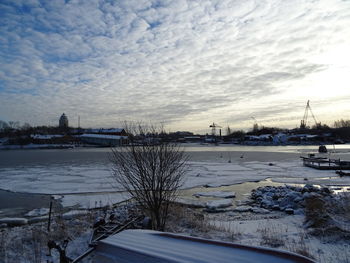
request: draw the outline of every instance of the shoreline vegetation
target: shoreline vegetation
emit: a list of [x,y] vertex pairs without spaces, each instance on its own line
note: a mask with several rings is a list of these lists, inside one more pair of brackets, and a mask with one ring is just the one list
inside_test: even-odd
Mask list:
[[[218,127],[214,124],[209,126],[213,128],[205,134],[198,134],[188,131],[165,132],[163,128],[143,134],[132,134],[127,131],[127,128],[112,128],[106,129],[102,128],[98,129],[84,128],[44,126],[33,127],[28,124],[22,126],[17,122],[8,122],[0,121],[0,149],[35,148],[65,148],[87,146],[91,145],[106,146],[127,145],[132,139],[134,143],[140,144],[151,143],[156,144],[169,142],[184,143],[213,144],[225,144],[248,145],[257,146],[262,145],[266,146],[271,145],[327,145],[350,143],[350,120],[339,120],[334,123],[333,127],[325,125],[317,125],[313,127],[307,127],[291,129],[284,129],[276,127],[269,127],[254,125],[252,130],[247,131],[239,130],[233,130],[228,126],[224,128]],[[128,126],[127,122],[123,125]]]
[[[200,208],[192,208],[186,205],[173,203],[170,207],[168,219],[164,231],[246,245],[262,246],[290,251],[310,258],[322,263],[330,262],[349,263],[350,231],[350,193],[334,194],[327,188],[318,188],[308,185],[302,188],[288,187],[261,187],[252,191],[251,195],[244,201],[240,201],[239,206],[234,209],[219,210],[209,212]],[[45,216],[39,216],[42,220],[25,225],[0,228],[0,257],[6,262],[41,262],[47,259],[48,249],[46,245],[48,240],[53,238],[59,245],[65,240],[69,240],[66,251],[67,256],[74,258],[82,254],[88,247],[87,245],[94,223],[102,218],[109,218],[111,214],[115,214],[121,223],[129,218],[131,214],[141,214],[139,208],[132,202],[125,202],[111,207],[81,211],[75,210],[67,212],[57,204],[53,206],[53,212],[51,232],[47,232],[47,222]],[[287,209],[280,206],[278,210],[274,205],[267,205],[269,200],[287,206],[295,207],[295,213],[289,213]],[[49,258],[55,262],[59,261],[58,251],[52,250]],[[47,213],[47,211],[36,211],[38,215]],[[92,256],[82,262],[91,262]]]
[[[350,143],[333,144],[327,143],[329,144],[324,144],[321,142],[313,142],[295,143],[275,144],[271,142],[259,142],[253,141],[255,142],[237,143],[205,143],[187,142],[189,143],[179,142],[178,144],[184,147],[206,147],[210,146],[214,148],[217,147],[222,147],[257,146],[255,147],[264,146],[278,147],[285,146],[301,146],[299,147],[308,146],[315,146],[317,151],[318,146],[323,145],[328,146],[329,149],[332,150],[337,147],[344,145],[350,145]],[[100,148],[111,148],[111,146],[98,145],[90,144],[81,144],[77,145],[71,144],[36,144],[18,145],[20,144],[2,145],[0,143],[0,150],[34,150],[39,149],[37,150],[48,149],[78,149],[91,148],[91,149],[95,148],[99,149]]]

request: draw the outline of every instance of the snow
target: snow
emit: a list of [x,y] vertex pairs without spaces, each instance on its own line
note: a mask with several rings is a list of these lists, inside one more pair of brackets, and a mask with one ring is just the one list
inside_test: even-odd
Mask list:
[[185,205],[189,207],[198,208],[202,208],[206,207],[206,202],[198,200],[189,199],[183,198],[178,197],[175,201],[177,203]]
[[38,208],[33,210],[32,210],[29,212],[25,214],[25,216],[30,217],[37,217],[47,215],[49,213],[49,209],[47,208]]
[[65,207],[79,206],[80,208],[87,209],[103,207],[108,206],[128,200],[130,197],[128,193],[122,192],[108,192],[106,193],[99,193],[75,194],[55,195],[55,198],[60,200],[62,205]]
[[[37,193],[59,195],[65,196],[62,200],[64,206],[68,206],[79,205],[83,208],[91,208],[109,204],[126,200],[129,197],[117,192],[122,190],[116,183],[112,175],[111,165],[104,163],[71,163],[53,163],[49,165],[44,164],[2,167],[0,170],[0,184],[2,189],[16,192]],[[268,162],[241,160],[234,160],[230,163],[223,161],[193,161],[189,162],[189,171],[184,181],[182,189],[187,189],[204,186],[211,187],[218,187],[228,185],[233,185],[248,182],[255,182],[262,181],[268,178],[273,182],[295,184],[303,184],[308,183],[322,185],[329,185],[350,186],[350,177],[340,177],[335,175],[334,171],[321,171],[302,166],[301,160],[287,160],[276,161],[272,160],[273,166]]]
[[238,212],[247,212],[252,211],[253,208],[250,206],[239,206],[235,208],[234,207],[233,211]]
[[202,196],[207,197],[225,198],[231,198],[235,197],[235,193],[230,191],[213,191],[209,192],[198,192],[192,195],[198,197]]
[[232,206],[232,200],[230,199],[219,199],[221,200],[216,200],[208,201],[206,204],[206,208],[210,210],[215,210],[220,208],[224,208]]

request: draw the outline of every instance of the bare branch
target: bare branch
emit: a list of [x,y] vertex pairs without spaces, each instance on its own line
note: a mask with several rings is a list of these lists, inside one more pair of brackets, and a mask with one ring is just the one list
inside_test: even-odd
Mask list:
[[161,131],[152,125],[146,126],[139,123],[135,125],[125,125],[130,138],[130,144],[126,146],[113,148],[110,157],[113,167],[113,174],[117,183],[135,199],[152,219],[152,225],[154,229],[160,230],[164,229],[168,212],[169,203],[174,201],[183,182],[183,178],[187,171],[187,162],[188,158],[181,147],[174,143],[162,142],[156,137]]

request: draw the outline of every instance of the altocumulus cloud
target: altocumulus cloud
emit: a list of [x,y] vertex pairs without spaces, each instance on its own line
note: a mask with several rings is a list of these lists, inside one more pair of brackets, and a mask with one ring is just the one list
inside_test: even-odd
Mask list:
[[[238,127],[243,127],[252,115],[268,123],[277,118],[287,120],[302,112],[307,99],[312,99],[324,118],[334,118],[327,109],[328,101],[339,102],[338,109],[331,112],[340,116],[350,96],[350,90],[345,88],[344,82],[349,82],[349,77],[342,73],[350,70],[349,57],[350,36],[350,2],[334,0],[312,1],[284,1],[280,0],[258,1],[223,1],[184,0],[172,1],[127,0],[123,1],[71,1],[3,0],[0,4],[0,118],[38,124],[51,124],[63,112],[73,119],[80,115],[84,126],[113,126],[118,120],[150,120],[154,122],[165,122],[174,129],[204,129],[213,121]],[[336,84],[337,89],[321,87],[322,83]],[[296,126],[294,121],[285,125]]]

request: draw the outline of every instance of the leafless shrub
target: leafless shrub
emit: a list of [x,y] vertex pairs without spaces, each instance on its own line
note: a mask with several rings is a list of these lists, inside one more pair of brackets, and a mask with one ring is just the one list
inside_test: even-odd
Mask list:
[[159,133],[157,129],[152,127],[145,127],[141,125],[132,126],[128,126],[126,130],[130,135],[130,144],[123,147],[114,147],[110,156],[113,166],[113,174],[116,182],[136,200],[143,209],[145,213],[150,216],[153,229],[162,230],[164,229],[168,213],[169,205],[177,197],[177,191],[182,184],[182,180],[186,172],[187,168],[186,162],[187,158],[182,148],[175,143],[165,142],[161,142],[156,138]]
[[329,216],[327,212],[326,206],[326,202],[321,196],[315,195],[314,195],[307,197],[305,200],[305,220],[309,228],[310,227],[314,227],[318,228],[323,227],[326,225],[329,220]]
[[320,236],[326,239],[333,239],[337,237],[341,239],[350,237],[350,197],[349,193],[342,193],[330,198],[324,198],[320,196],[311,196],[305,200],[305,219],[307,227],[311,228],[310,232],[314,235]]

